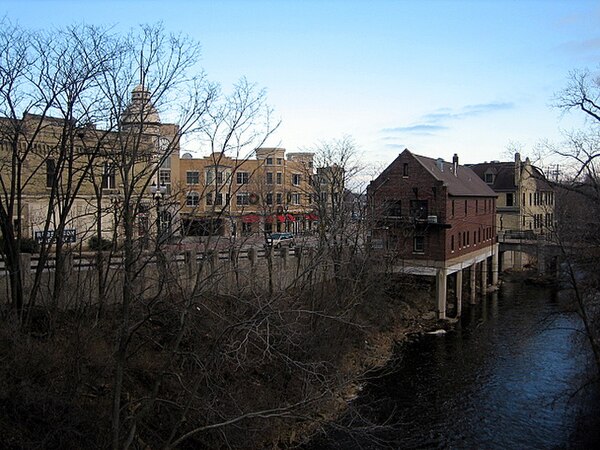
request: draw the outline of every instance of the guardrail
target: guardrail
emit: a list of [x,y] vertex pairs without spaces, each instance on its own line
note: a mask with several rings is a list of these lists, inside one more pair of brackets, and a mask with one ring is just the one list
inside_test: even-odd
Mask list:
[[[230,250],[215,252],[208,251],[196,253],[195,258],[197,262],[205,260],[209,257],[216,254],[218,260],[229,260],[234,256],[239,259],[249,259],[250,252],[254,252],[256,258],[263,258],[267,256],[268,250],[264,248],[257,248],[234,251]],[[72,270],[87,270],[95,268],[97,264],[98,253],[94,252],[84,252],[80,253],[71,253],[72,257]],[[124,263],[124,259],[121,253],[102,252],[105,261],[108,261],[109,268],[114,269],[122,268]],[[174,252],[166,251],[162,253],[170,257],[170,262],[185,263],[194,252],[190,250],[185,250]],[[51,271],[56,267],[56,258],[55,254],[49,254],[45,261],[44,270]],[[36,254],[31,254],[30,261],[30,271],[36,271],[40,263],[40,256]],[[145,257],[148,264],[156,264],[159,256],[155,253],[147,253],[141,257]],[[304,251],[302,247],[289,248],[289,252],[284,253],[295,256],[300,254]],[[0,276],[6,275],[6,265],[3,257],[0,254]],[[271,250],[274,256],[283,256],[284,252],[288,248],[274,249]]]

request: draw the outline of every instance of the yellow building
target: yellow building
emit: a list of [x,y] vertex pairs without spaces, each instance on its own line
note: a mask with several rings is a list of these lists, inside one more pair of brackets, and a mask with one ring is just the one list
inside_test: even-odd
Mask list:
[[255,152],[255,158],[240,159],[232,158],[222,153],[215,153],[202,158],[194,158],[189,154],[184,154],[179,161],[178,197],[181,204],[180,221],[182,236],[233,235],[247,235],[275,231],[289,231],[297,233],[310,230],[317,217],[314,213],[311,182],[312,178],[312,153],[288,153],[282,148],[258,148]]
[[[5,209],[12,212],[13,235],[49,242],[57,229],[63,229],[62,238],[65,243],[85,242],[100,232],[105,239],[119,239],[120,230],[114,224],[120,222],[125,191],[130,193],[130,201],[135,215],[137,237],[145,237],[152,233],[151,224],[156,217],[153,206],[157,197],[152,195],[150,187],[154,180],[170,185],[171,172],[179,172],[179,158],[178,127],[173,124],[161,124],[157,111],[150,101],[149,93],[140,85],[133,90],[130,103],[122,115],[119,126],[107,131],[91,125],[83,126],[58,118],[28,114],[18,121],[0,117],[0,167],[2,182],[0,189]],[[124,189],[123,180],[124,173],[129,187]],[[160,170],[156,172],[156,165],[161,164]]]
[[476,164],[468,166],[498,194],[497,207],[497,228],[499,233],[532,234],[545,234],[554,231],[554,212],[555,208],[554,191],[540,170],[531,164],[529,157],[522,161],[520,154],[516,152],[514,162],[503,162],[495,161]]

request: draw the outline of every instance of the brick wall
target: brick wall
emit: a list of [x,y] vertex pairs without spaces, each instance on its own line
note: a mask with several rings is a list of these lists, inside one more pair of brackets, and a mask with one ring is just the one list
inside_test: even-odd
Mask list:
[[[382,240],[386,248],[403,258],[427,260],[444,260],[467,254],[493,242],[495,234],[495,198],[455,197],[448,195],[447,188],[421,165],[411,154],[402,153],[370,186],[368,190],[375,227],[374,238]],[[410,206],[416,201],[427,201],[427,211],[421,216],[421,220],[414,220],[415,212]],[[415,237],[422,238],[423,251],[415,251]],[[438,223],[430,223],[426,216],[436,216]],[[390,217],[390,211],[395,215]]]

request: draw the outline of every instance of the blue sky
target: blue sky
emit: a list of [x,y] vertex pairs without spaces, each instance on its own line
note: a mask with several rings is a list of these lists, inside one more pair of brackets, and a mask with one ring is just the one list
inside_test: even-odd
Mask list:
[[380,1],[318,1],[198,0],[142,1],[0,0],[0,13],[24,26],[37,28],[83,22],[118,26],[124,30],[142,23],[163,22],[168,31],[185,33],[201,41],[203,49],[202,64],[209,77],[227,88],[243,76],[267,89],[269,102],[283,123],[269,144],[283,146],[290,151],[307,150],[317,142],[347,135],[354,137],[364,161],[378,166],[387,165],[406,147],[419,154],[448,159],[458,152],[462,163],[507,158],[510,142],[520,143],[526,156],[541,139],[560,140],[560,131],[581,125],[578,114],[563,115],[551,107],[553,95],[565,86],[570,70],[584,68],[597,69],[600,61],[600,1],[569,0],[459,1],[442,0]]

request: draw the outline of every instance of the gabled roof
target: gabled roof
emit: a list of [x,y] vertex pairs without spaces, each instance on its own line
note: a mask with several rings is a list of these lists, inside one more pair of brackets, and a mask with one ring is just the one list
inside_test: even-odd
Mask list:
[[482,179],[484,179],[486,173],[494,173],[493,183],[488,185],[495,191],[516,191],[515,178],[515,162],[486,162],[484,163],[473,164],[468,166],[470,168]]
[[454,173],[453,164],[450,162],[446,162],[440,159],[439,160],[411,153],[408,149],[405,149],[403,154],[407,153],[411,155],[437,180],[442,182],[447,188],[448,194],[452,196],[496,197],[497,195],[482,179],[469,168],[464,166],[458,165],[456,174]]

